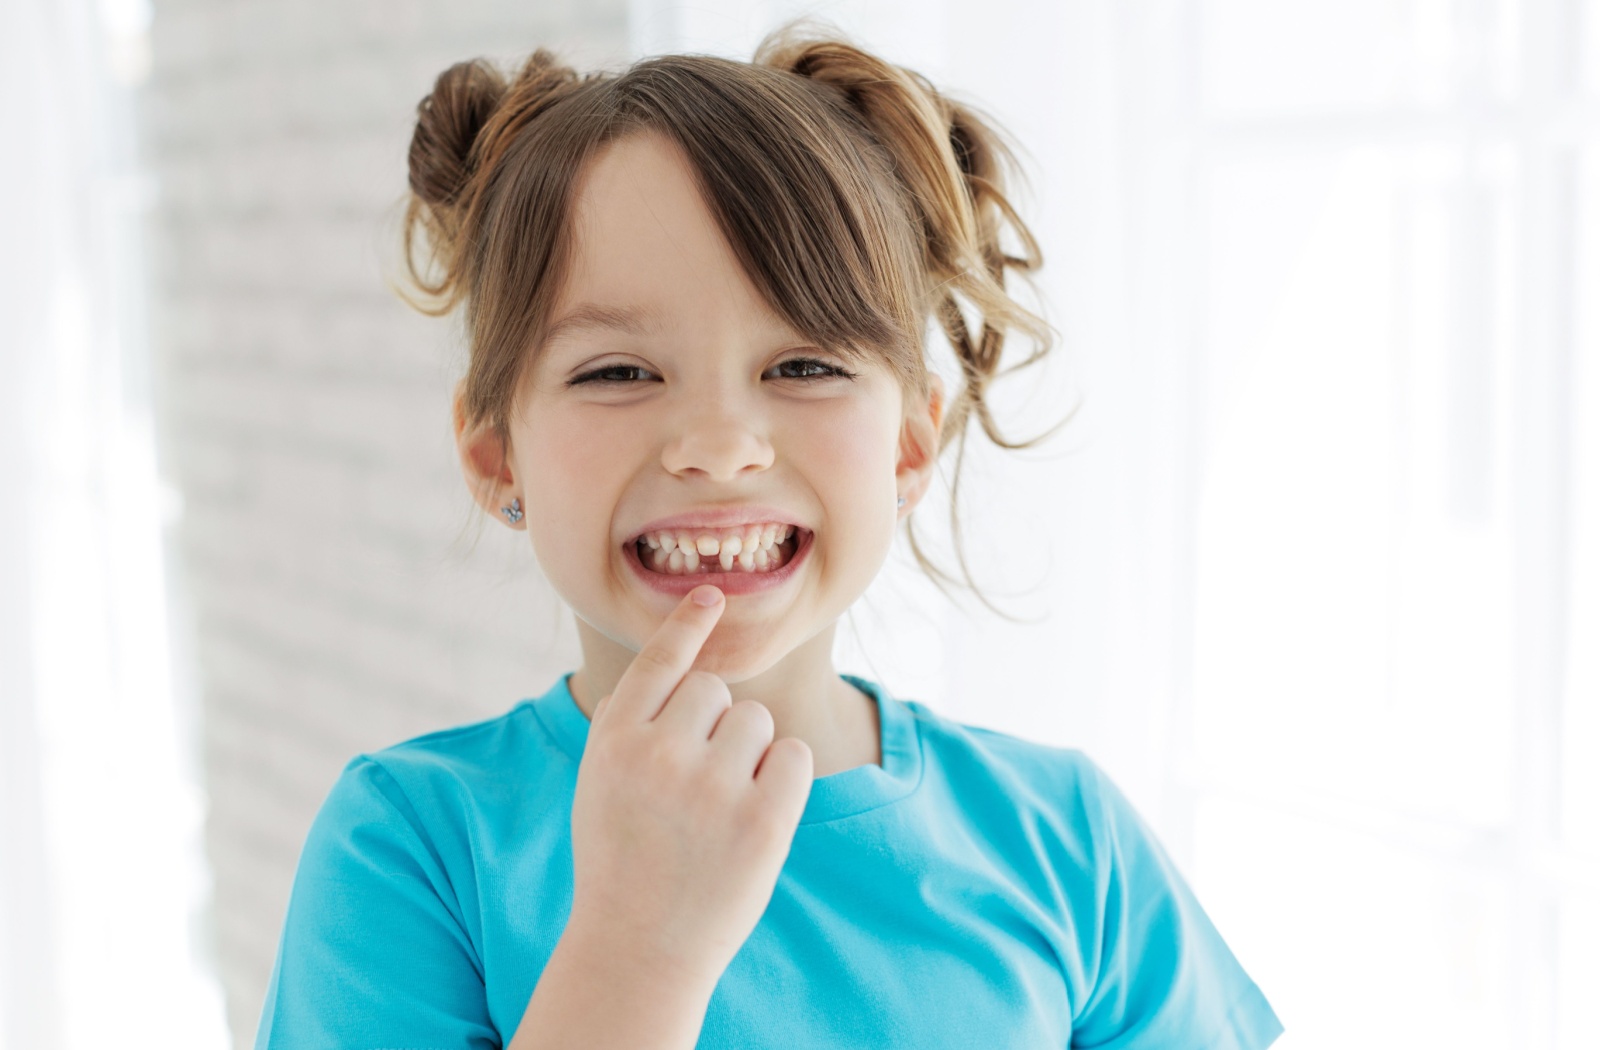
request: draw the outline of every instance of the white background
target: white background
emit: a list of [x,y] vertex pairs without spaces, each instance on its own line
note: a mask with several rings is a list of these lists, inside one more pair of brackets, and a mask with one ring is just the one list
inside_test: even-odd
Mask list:
[[[806,11],[995,114],[1021,144],[1031,190],[1021,203],[1045,249],[1039,306],[1062,336],[1047,369],[997,386],[997,413],[1011,438],[1041,432],[1080,403],[1062,434],[1025,454],[970,439],[961,495],[968,553],[996,604],[1031,623],[944,601],[900,549],[842,632],[839,662],[956,718],[1090,751],[1135,798],[1288,1028],[1285,1048],[1600,1046],[1600,5],[1555,0],[1210,0],[1210,2],[633,3],[592,19],[520,4],[596,61],[665,50],[747,55],[767,28]],[[447,359],[448,334],[362,304],[381,290],[374,199],[393,199],[410,110],[444,61],[484,51],[511,56],[538,43],[508,4],[21,3],[6,8],[0,1047],[223,1046],[220,985],[242,1046],[253,1025],[298,841],[339,764],[356,750],[490,713],[546,686],[575,654],[569,628],[545,639],[541,584],[523,565],[501,614],[485,568],[526,553],[493,546],[488,562],[443,555],[463,504],[440,417],[413,413],[436,376],[421,369],[416,402],[358,391],[313,370],[279,369],[265,388],[242,347],[268,361],[332,315],[345,344],[375,337]],[[522,664],[502,637],[459,657],[461,635],[392,630],[380,602],[326,618],[328,600],[297,583],[288,598],[215,550],[244,535],[220,510],[247,500],[263,535],[309,559],[343,534],[289,527],[289,490],[325,494],[401,486],[382,440],[320,432],[316,455],[298,459],[299,431],[232,432],[151,418],[148,354],[172,361],[171,415],[194,416],[184,390],[226,391],[217,362],[254,394],[249,409],[323,396],[351,406],[352,429],[379,415],[429,440],[412,497],[431,523],[409,547],[360,515],[346,538],[475,610],[466,628],[520,632],[536,653]],[[248,171],[209,183],[183,150],[231,131],[179,104],[204,94],[310,120],[333,91],[268,69],[256,82],[231,77],[241,54],[318,54],[352,72],[340,128],[370,129],[371,151],[340,152],[292,122],[282,141],[305,151],[253,160],[289,210],[317,198],[343,207],[303,242],[252,240],[227,224],[256,205]],[[397,710],[341,707],[338,688],[319,693],[297,750],[286,698],[252,709],[240,681],[348,682],[370,692],[371,677],[306,678],[283,639],[206,628],[234,605],[302,616],[367,666],[442,653],[435,690]],[[301,296],[248,326],[199,324],[226,312],[230,287],[197,281],[178,248],[227,231],[239,251],[206,258],[310,273]],[[317,571],[357,587],[349,555]],[[918,530],[938,536],[939,498],[929,499]],[[259,771],[228,746],[249,738]]]

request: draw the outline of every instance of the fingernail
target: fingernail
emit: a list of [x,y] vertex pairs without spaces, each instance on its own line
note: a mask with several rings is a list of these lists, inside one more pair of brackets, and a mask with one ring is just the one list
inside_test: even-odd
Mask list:
[[708,585],[704,585],[693,590],[691,597],[696,604],[706,607],[714,606],[720,599],[721,593],[718,588]]

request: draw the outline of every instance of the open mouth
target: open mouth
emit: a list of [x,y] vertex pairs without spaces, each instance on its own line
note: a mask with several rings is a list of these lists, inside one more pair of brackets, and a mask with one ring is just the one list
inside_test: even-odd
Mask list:
[[761,576],[780,572],[792,562],[811,536],[810,532],[798,526],[767,525],[716,535],[702,532],[697,536],[685,532],[672,537],[655,534],[643,536],[630,545],[642,568],[649,573],[666,577],[716,577]]

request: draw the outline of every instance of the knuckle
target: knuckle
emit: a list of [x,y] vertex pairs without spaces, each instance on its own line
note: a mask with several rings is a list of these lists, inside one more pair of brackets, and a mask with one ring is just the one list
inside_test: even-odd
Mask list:
[[684,677],[684,683],[693,682],[696,689],[700,691],[711,692],[721,692],[725,694],[728,692],[726,684],[718,675],[702,670],[696,669],[688,672]]
[[674,654],[666,648],[652,644],[643,648],[635,658],[635,662],[647,671],[668,672],[674,669],[676,662]]
[[675,741],[664,740],[658,742],[650,750],[647,757],[647,764],[656,778],[675,784],[682,782],[693,774],[693,765],[682,746]]
[[746,699],[732,704],[728,714],[762,730],[762,735],[770,740],[775,730],[775,722],[770,710],[759,701]]
[[742,807],[737,819],[739,833],[741,838],[765,848],[776,844],[790,832],[770,804],[757,793],[750,797],[747,804]]
[[585,748],[585,760],[592,753],[596,760],[609,764],[626,764],[631,761],[636,744],[626,727],[611,726],[608,732],[592,734]]
[[726,810],[731,803],[731,796],[735,789],[735,780],[726,763],[713,754],[708,754],[707,758],[688,774],[692,782],[694,796],[703,803],[707,803],[719,810]]

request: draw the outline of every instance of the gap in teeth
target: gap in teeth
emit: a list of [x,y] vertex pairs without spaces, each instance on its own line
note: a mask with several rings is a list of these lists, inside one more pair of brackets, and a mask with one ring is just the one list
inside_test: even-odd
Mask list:
[[719,571],[765,572],[779,568],[787,560],[780,548],[795,537],[795,526],[769,523],[722,531],[720,535],[703,530],[662,530],[642,535],[637,542],[641,559],[647,567],[666,574],[692,574]]

